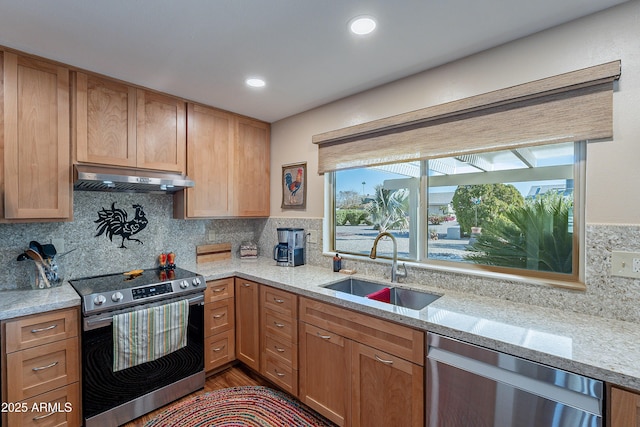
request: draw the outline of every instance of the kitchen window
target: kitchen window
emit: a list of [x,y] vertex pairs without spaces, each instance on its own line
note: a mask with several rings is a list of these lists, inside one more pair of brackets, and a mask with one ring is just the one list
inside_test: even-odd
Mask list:
[[[357,255],[366,255],[379,231],[389,230],[398,239],[398,258],[453,271],[473,271],[493,277],[540,282],[562,287],[584,290],[583,244],[584,240],[584,176],[586,144],[613,139],[613,108],[614,82],[621,77],[620,60],[602,64],[490,92],[315,135],[312,140],[318,147],[318,172],[327,176],[330,239],[325,249]],[[392,244],[385,248],[381,240],[376,252],[391,257]]]
[[[585,142],[570,142],[517,149],[503,150],[337,171],[332,173],[333,214],[331,220],[332,250],[346,254],[368,256],[377,233],[389,231],[397,238],[399,259],[427,264],[539,277],[559,281],[577,281],[580,249],[580,216],[573,213],[583,211],[580,190],[583,186]],[[377,256],[392,257],[392,241],[380,240]]]

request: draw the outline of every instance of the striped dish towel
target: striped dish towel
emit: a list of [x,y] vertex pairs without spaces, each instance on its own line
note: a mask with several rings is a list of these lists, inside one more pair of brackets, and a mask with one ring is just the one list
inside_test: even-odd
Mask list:
[[188,299],[177,302],[113,316],[113,372],[118,371],[147,362],[152,361],[186,346],[187,342],[187,332],[189,309]]

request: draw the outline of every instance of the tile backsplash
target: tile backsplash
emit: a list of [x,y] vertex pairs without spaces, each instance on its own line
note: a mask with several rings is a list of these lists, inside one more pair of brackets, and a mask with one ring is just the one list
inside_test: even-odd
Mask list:
[[[177,220],[172,217],[173,199],[168,195],[89,192],[75,192],[74,197],[74,218],[72,222],[0,224],[0,261],[4,267],[0,280],[0,289],[29,288],[28,269],[34,266],[28,261],[16,262],[17,256],[26,249],[31,239],[48,244],[53,239],[63,239],[65,251],[74,250],[58,260],[69,278],[120,272],[138,268],[153,268],[156,264],[157,255],[164,251],[174,251],[177,256],[177,265],[195,265],[195,246],[210,243],[232,242],[232,256],[239,256],[239,245],[245,241],[257,242],[260,256],[271,257],[277,240],[276,227],[295,227],[317,231],[318,243],[307,243],[306,263],[331,269],[331,257],[322,253],[323,220],[319,218],[220,219],[208,220]],[[537,285],[484,278],[464,274],[448,273],[415,267],[410,268],[408,281],[433,287],[509,300],[522,303],[552,307],[609,318],[640,323],[640,280],[611,276],[611,251],[640,251],[640,225],[611,225],[589,224],[586,228],[586,293]],[[106,234],[97,236],[99,211],[110,209],[113,204],[127,213],[127,220],[132,220],[135,214],[134,204],[142,205],[148,224],[144,229],[135,235],[142,243],[124,240],[125,248],[120,248],[121,238],[115,235],[111,241]],[[346,259],[344,267],[379,278],[389,278],[389,265],[364,259],[360,260]]]

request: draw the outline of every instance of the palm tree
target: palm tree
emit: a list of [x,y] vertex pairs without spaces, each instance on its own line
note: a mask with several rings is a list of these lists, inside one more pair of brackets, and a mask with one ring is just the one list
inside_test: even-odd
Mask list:
[[385,189],[380,184],[375,187],[375,198],[365,205],[365,207],[369,215],[369,220],[378,231],[382,232],[390,230],[399,230],[404,231],[408,229],[409,225],[409,219],[408,215],[409,209],[409,191],[405,189],[391,190]]
[[566,273],[572,273],[573,249],[573,235],[569,226],[569,220],[573,204],[572,198],[552,193],[548,193],[533,200],[528,200],[523,207],[515,207],[505,213],[504,219],[500,219],[486,227],[476,241],[468,247],[470,253],[464,258],[479,264]]

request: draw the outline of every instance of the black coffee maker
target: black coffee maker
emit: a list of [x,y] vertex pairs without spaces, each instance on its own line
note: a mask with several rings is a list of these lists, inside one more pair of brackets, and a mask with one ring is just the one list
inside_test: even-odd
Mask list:
[[288,266],[288,228],[277,228],[277,233],[279,242],[274,248],[273,258],[278,266]]

